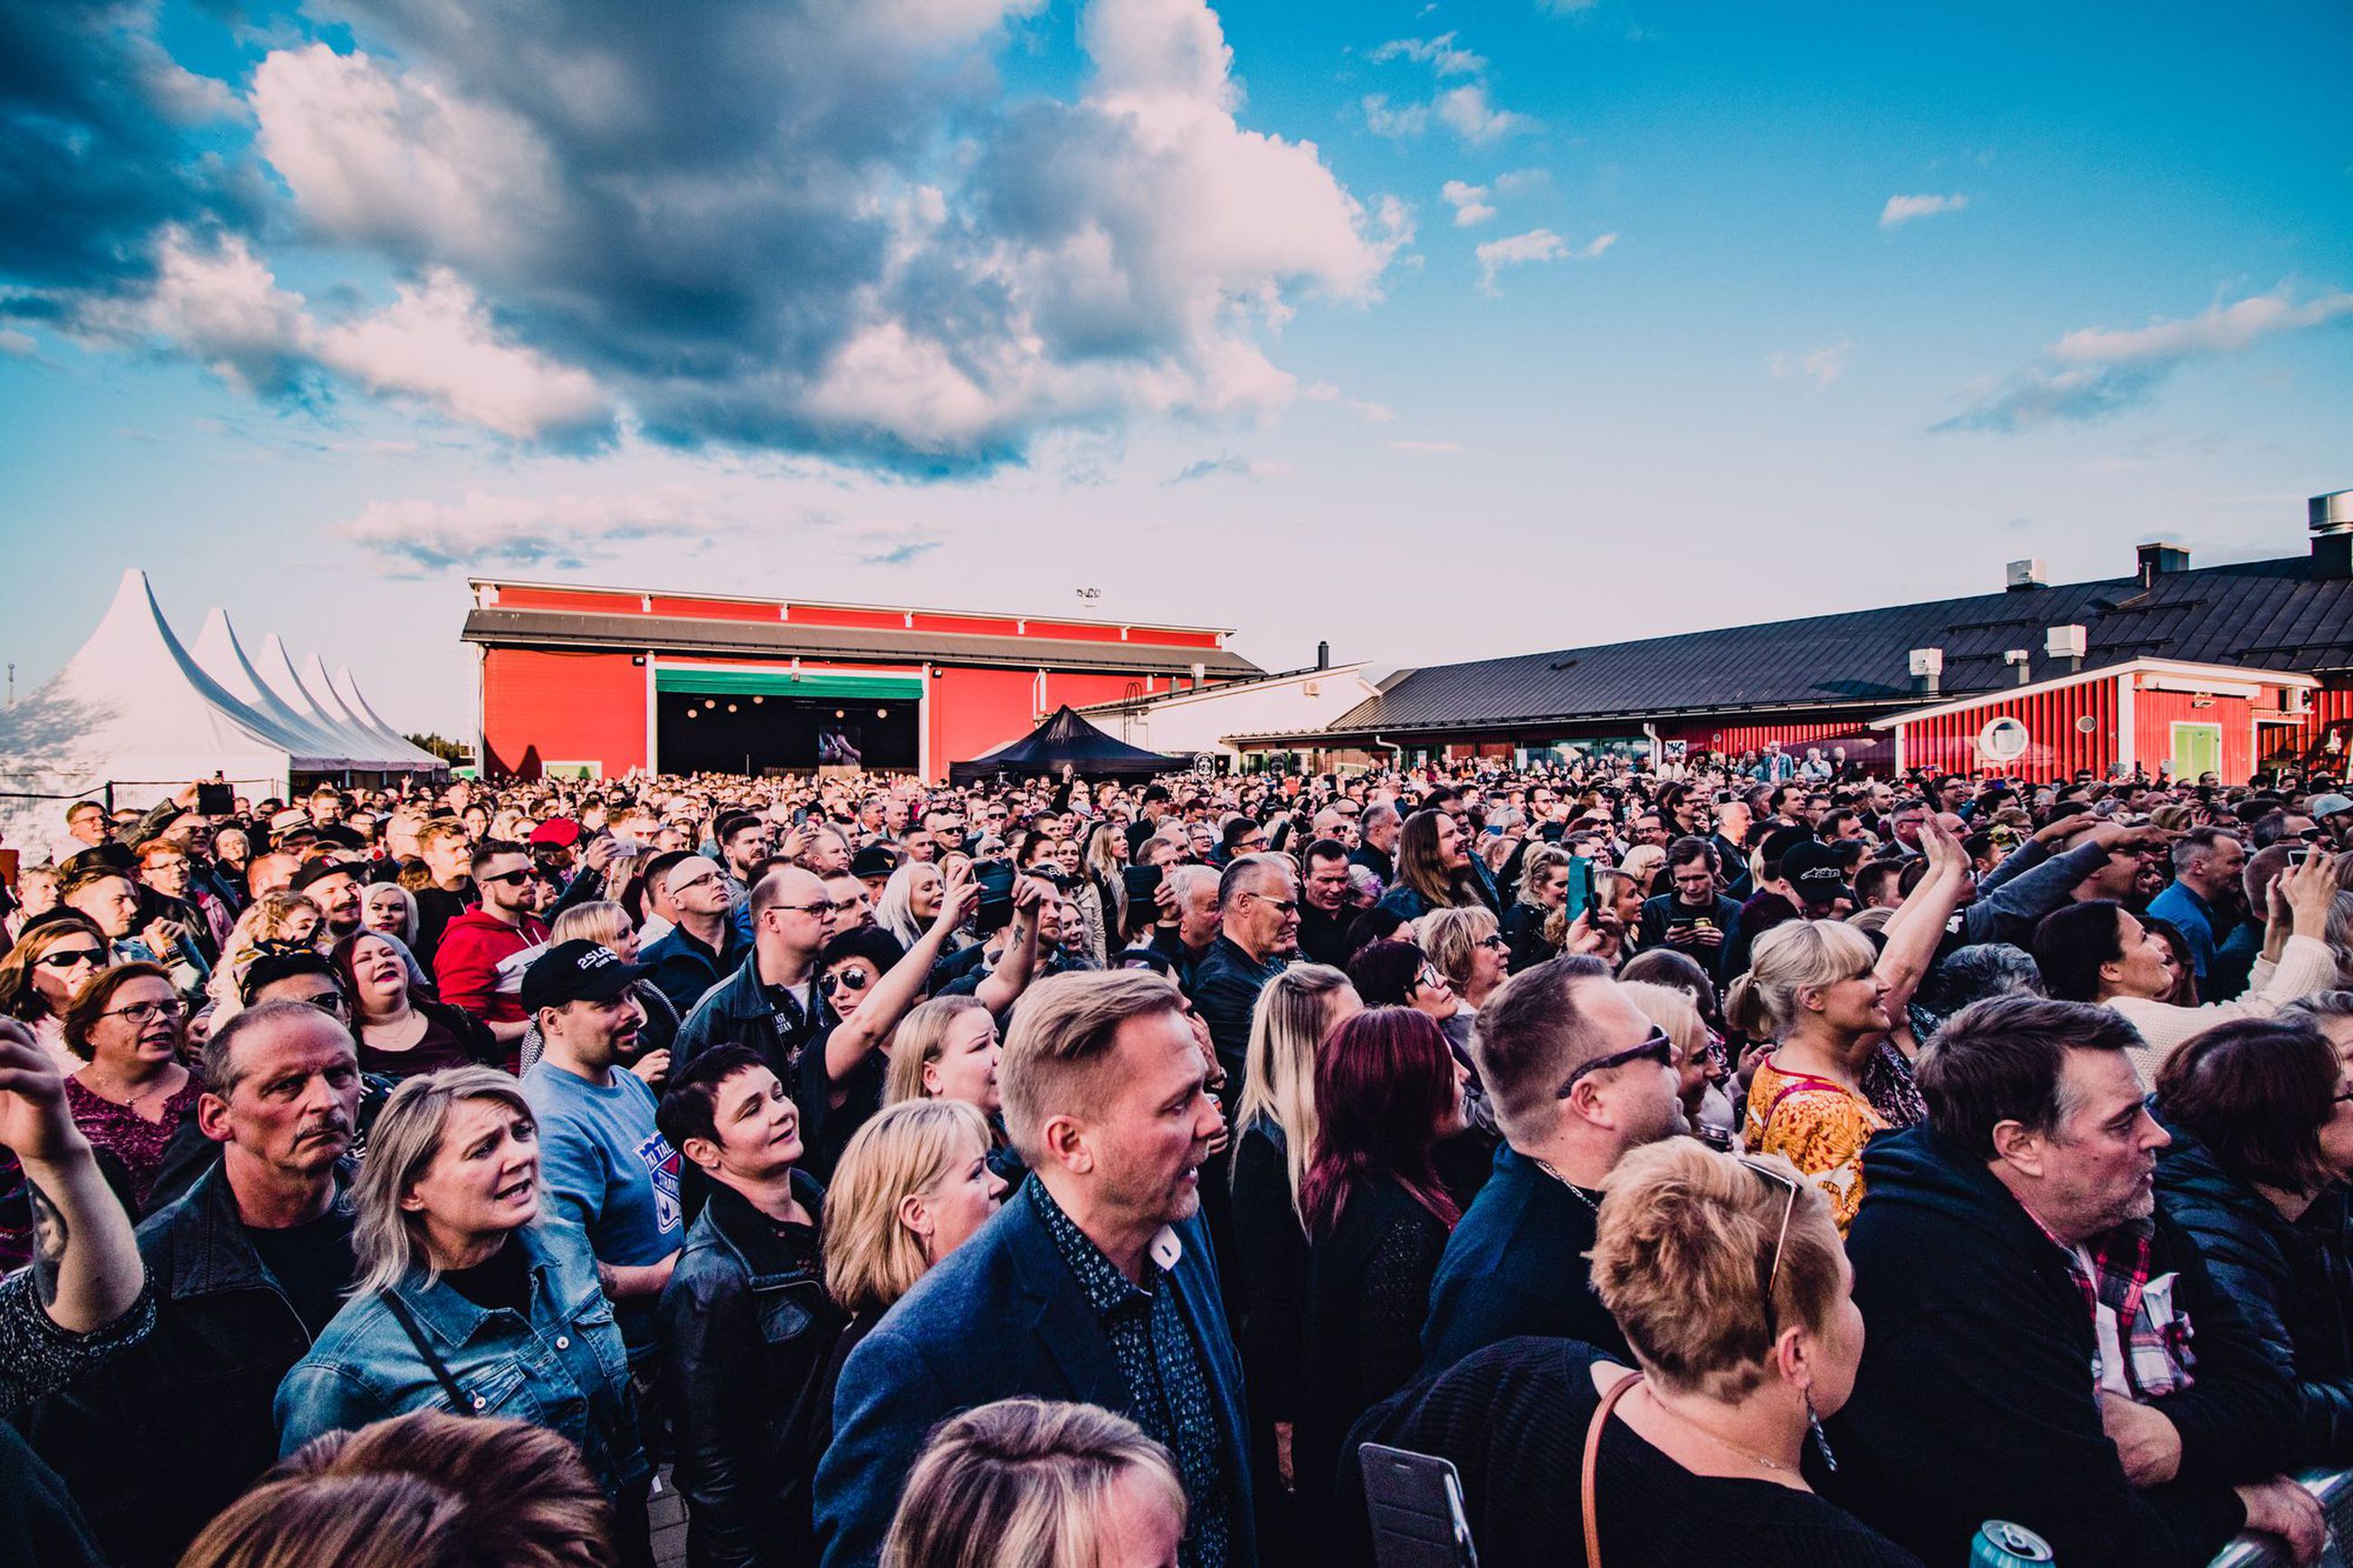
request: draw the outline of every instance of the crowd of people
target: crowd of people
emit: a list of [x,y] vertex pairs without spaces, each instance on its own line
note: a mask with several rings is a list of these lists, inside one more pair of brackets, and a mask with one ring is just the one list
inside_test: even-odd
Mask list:
[[1615,1563],[1963,1564],[1990,1521],[2036,1534],[2063,1564],[2203,1565],[2242,1530],[2314,1563],[2327,1521],[2298,1473],[2353,1466],[2353,803],[2328,779],[1888,777],[1768,758],[1084,781],[1010,779],[951,788],[852,773],[334,788],[205,814],[199,784],[143,812],[75,802],[0,901],[0,1401],[1,1554],[44,1564],[652,1563],[651,1496],[677,1490],[691,1564],[1212,1568],[1373,1562],[1415,1476],[1372,1461],[1398,1450],[1451,1467],[1439,1500],[1488,1564]]

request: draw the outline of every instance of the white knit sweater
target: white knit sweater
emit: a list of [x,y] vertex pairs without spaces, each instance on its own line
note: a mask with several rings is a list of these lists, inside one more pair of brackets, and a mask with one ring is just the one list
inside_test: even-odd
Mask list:
[[2334,952],[2325,942],[2307,936],[2289,936],[2275,965],[2269,960],[2256,961],[2246,994],[2235,999],[2189,1007],[2142,998],[2117,995],[2105,1003],[2134,1025],[2147,1044],[2129,1052],[2147,1081],[2153,1081],[2160,1064],[2179,1046],[2215,1025],[2236,1018],[2269,1016],[2295,999],[2337,984],[2337,970]]

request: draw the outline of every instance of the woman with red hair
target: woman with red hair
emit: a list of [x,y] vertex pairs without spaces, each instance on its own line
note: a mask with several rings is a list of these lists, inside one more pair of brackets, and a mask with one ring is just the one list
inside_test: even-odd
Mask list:
[[1440,1179],[1432,1152],[1440,1140],[1462,1130],[1465,1073],[1435,1022],[1414,1007],[1386,1006],[1356,1015],[1335,1029],[1315,1059],[1314,1097],[1318,1121],[1314,1156],[1302,1183],[1301,1204],[1311,1240],[1303,1383],[1295,1435],[1294,1476],[1309,1538],[1321,1519],[1344,1437],[1358,1415],[1410,1381],[1421,1363],[1420,1335],[1432,1278],[1460,1211]]

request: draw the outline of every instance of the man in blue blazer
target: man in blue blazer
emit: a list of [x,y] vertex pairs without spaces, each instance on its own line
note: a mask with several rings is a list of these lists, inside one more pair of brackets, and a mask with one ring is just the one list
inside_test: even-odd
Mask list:
[[1207,1065],[1172,984],[1146,971],[1057,975],[1035,985],[1021,999],[998,1070],[1008,1131],[1033,1173],[1003,1210],[902,1299],[848,1358],[836,1394],[834,1438],[818,1467],[815,1502],[825,1568],[867,1568],[877,1562],[905,1479],[933,1428],[953,1414],[1007,1396],[1088,1402],[1124,1414],[1170,1450],[1188,1500],[1184,1568],[1255,1568],[1241,1376],[1198,1209],[1201,1164],[1223,1124],[1204,1087]]

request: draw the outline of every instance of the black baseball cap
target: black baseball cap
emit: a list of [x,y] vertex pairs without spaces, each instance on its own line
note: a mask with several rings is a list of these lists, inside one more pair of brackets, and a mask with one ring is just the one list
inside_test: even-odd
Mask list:
[[651,973],[649,966],[628,963],[609,948],[591,941],[577,939],[554,945],[533,963],[522,978],[520,1001],[526,1013],[534,1014],[545,1007],[559,1007],[578,1000],[610,1001],[628,989],[635,982]]
[[365,883],[367,867],[325,857],[319,857],[304,862],[294,874],[290,885],[291,890],[300,891],[332,877],[342,876],[349,878],[356,884]]

